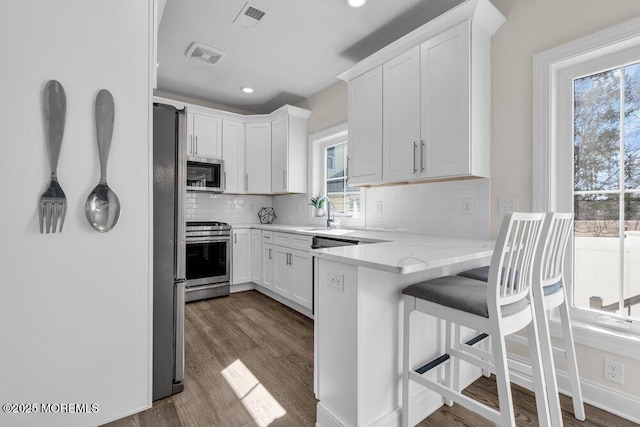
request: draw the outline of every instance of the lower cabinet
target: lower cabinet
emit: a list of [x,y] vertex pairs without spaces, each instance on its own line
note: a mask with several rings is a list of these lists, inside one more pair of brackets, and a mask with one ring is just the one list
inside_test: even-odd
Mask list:
[[252,281],[251,254],[251,229],[234,229],[232,232],[232,244],[233,248],[232,267],[232,285],[250,282]]
[[262,267],[262,281],[261,285],[265,288],[272,290],[274,290],[275,263],[274,252],[274,244],[262,243],[262,257],[261,261]]
[[309,252],[280,246],[275,246],[275,279],[274,277],[275,292],[295,302],[308,309],[312,309],[312,260]]
[[255,255],[257,251],[255,243],[258,237],[253,237],[254,277],[252,281],[257,284],[276,293],[286,299],[312,311],[313,286],[312,277],[312,259],[310,252],[312,238],[308,236],[302,236],[297,234],[266,231],[262,231],[260,240],[261,244],[260,258],[261,276],[259,280],[255,277],[256,265]]
[[292,290],[292,297],[293,301],[309,309],[312,309],[313,284],[312,281],[313,272],[312,267],[312,257],[308,251],[294,250],[291,253],[291,268],[293,273],[293,277],[292,281],[293,285]]
[[262,232],[259,230],[251,230],[251,281],[258,285],[262,285]]

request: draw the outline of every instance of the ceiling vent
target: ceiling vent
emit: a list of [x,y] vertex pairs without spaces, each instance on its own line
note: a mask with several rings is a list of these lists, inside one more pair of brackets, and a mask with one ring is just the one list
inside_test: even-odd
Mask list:
[[203,62],[209,65],[217,65],[223,60],[226,55],[227,54],[219,50],[203,44],[198,42],[193,42],[189,47],[186,53],[186,57],[193,59]]
[[242,26],[248,29],[254,28],[261,19],[265,16],[265,12],[264,12],[253,7],[247,2],[237,16],[234,21],[234,23]]

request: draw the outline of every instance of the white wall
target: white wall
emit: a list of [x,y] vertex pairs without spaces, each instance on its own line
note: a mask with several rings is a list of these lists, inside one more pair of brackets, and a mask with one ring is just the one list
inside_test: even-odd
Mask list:
[[[507,19],[492,38],[492,102],[491,225],[492,236],[496,234],[502,217],[497,213],[497,198],[504,196],[520,196],[520,210],[530,210],[532,195],[532,109],[533,55],[556,46],[631,19],[640,16],[640,3],[636,0],[610,0],[605,2],[598,0],[491,0]],[[606,354],[596,349],[581,345],[577,346],[581,376],[603,386],[625,392],[640,399],[640,383],[632,378],[634,374],[640,371],[640,361],[608,355],[625,362],[625,386],[619,386],[603,379],[603,358]]]
[[[0,414],[0,425],[57,426],[96,425],[148,407],[151,400],[150,304],[151,300],[150,243],[150,31],[151,1],[107,1],[68,0],[48,1],[24,0],[0,2],[0,54],[2,58],[0,86],[0,128],[2,132],[2,153],[0,157],[0,268],[1,274],[0,331],[0,403],[97,403],[99,411],[91,414]],[[58,173],[69,204],[63,232],[49,235],[39,234],[37,208],[39,197],[48,184],[49,170],[43,132],[42,93],[45,82],[54,78],[63,84],[67,97],[67,118]],[[93,108],[96,94],[101,88],[108,88],[114,96],[116,113],[109,170],[109,184],[118,195],[123,208],[119,222],[111,232],[101,235],[91,228],[84,216],[84,202],[100,177]]]
[[520,210],[530,210],[532,197],[532,81],[533,55],[597,31],[640,16],[640,3],[636,0],[534,0],[491,0],[507,19],[492,38],[492,154],[491,173],[492,177],[491,200],[492,235],[496,235],[502,218],[497,212],[497,198],[505,196],[520,196]]

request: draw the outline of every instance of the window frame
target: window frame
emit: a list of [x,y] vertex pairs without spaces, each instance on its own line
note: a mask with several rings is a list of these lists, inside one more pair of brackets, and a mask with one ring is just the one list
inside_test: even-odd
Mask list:
[[[573,78],[578,77],[640,61],[640,17],[535,55],[533,66],[534,85],[533,90],[533,209],[537,211],[573,211]],[[566,285],[572,319],[605,331],[613,331],[624,336],[640,337],[640,321],[630,321],[618,316],[584,308],[573,306],[572,260],[567,256]],[[571,241],[567,252],[573,253]]]
[[[348,160],[347,162],[348,154],[348,138],[347,140],[330,144],[326,144],[323,148],[324,166],[322,174],[323,176],[323,183],[324,187],[323,192],[328,198],[329,195],[327,183],[331,180],[338,181],[343,180],[345,183],[345,190],[348,185]],[[330,148],[345,144],[346,145],[345,166],[345,174],[343,177],[335,178],[327,178],[328,161],[327,150]],[[353,217],[353,213],[349,210],[346,212],[337,212],[332,210],[332,215],[343,217]],[[355,194],[356,192],[352,192],[342,191],[341,194],[346,198],[348,194]],[[361,200],[360,205],[362,208],[362,191],[357,192]],[[331,194],[339,194],[334,192]]]
[[[310,161],[311,194],[309,196],[315,197],[322,193],[326,195],[326,158],[325,151],[327,147],[338,145],[342,143],[347,143],[348,148],[348,123],[345,122],[313,134],[309,138],[311,154]],[[358,227],[363,227],[365,224],[365,215],[364,208],[366,205],[366,192],[363,187],[360,187],[360,203],[361,209],[358,216],[354,216],[342,214],[335,214],[336,217],[341,219],[342,225]],[[315,216],[311,211],[310,216],[311,222],[318,222],[326,220],[326,215],[320,218]]]

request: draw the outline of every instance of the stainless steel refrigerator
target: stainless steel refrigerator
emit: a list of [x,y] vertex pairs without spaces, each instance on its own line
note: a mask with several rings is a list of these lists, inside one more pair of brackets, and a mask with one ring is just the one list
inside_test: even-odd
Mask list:
[[185,269],[185,234],[184,203],[186,182],[183,144],[186,133],[186,123],[184,111],[168,105],[154,103],[153,110],[153,221],[154,225],[153,240],[153,278],[154,282],[153,295],[153,401],[182,391],[184,375],[184,337],[185,291],[186,276]]

